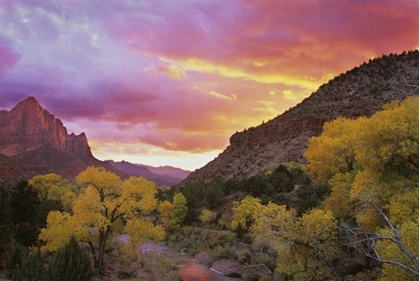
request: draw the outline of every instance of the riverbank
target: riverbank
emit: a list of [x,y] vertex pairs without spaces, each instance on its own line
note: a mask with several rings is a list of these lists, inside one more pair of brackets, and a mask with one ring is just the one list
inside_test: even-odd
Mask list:
[[178,272],[180,277],[182,281],[238,281],[242,279],[238,278],[233,278],[224,276],[213,271],[206,265],[195,262],[193,258],[187,254],[183,252],[179,252],[174,249],[159,243],[156,243],[151,241],[141,245],[139,248],[139,252],[144,255],[157,255],[161,257],[166,259],[171,262],[177,263],[179,268]]

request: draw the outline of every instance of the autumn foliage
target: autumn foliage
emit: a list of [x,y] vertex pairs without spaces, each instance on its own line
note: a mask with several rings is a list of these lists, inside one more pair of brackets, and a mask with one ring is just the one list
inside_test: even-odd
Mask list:
[[117,175],[100,168],[90,167],[76,177],[76,182],[80,189],[74,202],[71,212],[54,211],[49,214],[47,220],[47,227],[42,229],[38,238],[45,243],[40,250],[47,251],[55,251],[74,235],[80,241],[88,243],[94,256],[95,265],[98,275],[102,275],[106,243],[111,233],[115,232],[128,234],[130,238],[129,244],[136,245],[140,242],[149,239],[159,241],[164,239],[165,232],[162,226],[156,224],[149,219],[149,215],[157,208],[158,204],[156,197],[157,192],[155,184],[141,177],[131,177],[123,182]]
[[271,269],[278,280],[418,280],[419,195],[418,190],[419,135],[418,98],[415,97],[393,102],[372,116],[350,119],[341,117],[325,124],[322,135],[310,139],[305,156],[308,164],[282,163],[263,174],[253,175],[245,179],[232,179],[225,181],[217,178],[205,183],[188,184],[168,191],[159,191],[153,183],[141,177],[133,177],[123,180],[113,173],[100,168],[91,167],[80,173],[72,183],[54,174],[36,176],[29,181],[30,185],[17,189],[33,199],[26,209],[16,204],[22,197],[19,192],[12,193],[11,205],[17,226],[27,224],[28,209],[48,214],[39,235],[42,251],[30,256],[37,264],[41,254],[58,252],[72,237],[89,251],[97,275],[103,275],[104,257],[112,237],[128,237],[123,249],[137,253],[137,246],[146,240],[165,241],[194,255],[203,251],[209,251],[211,257],[236,258],[245,266],[252,264],[264,264]]
[[419,111],[418,97],[412,97],[401,102],[395,101],[385,107],[383,111],[378,112],[370,118],[359,118],[355,120],[341,118],[325,124],[323,134],[310,140],[308,150],[304,155],[308,161],[307,169],[309,177],[316,183],[328,183],[331,188],[331,194],[323,203],[324,211],[331,211],[337,219],[345,219],[341,226],[348,245],[364,255],[381,263],[383,267],[381,280],[411,280],[418,277],[418,175],[419,153]]

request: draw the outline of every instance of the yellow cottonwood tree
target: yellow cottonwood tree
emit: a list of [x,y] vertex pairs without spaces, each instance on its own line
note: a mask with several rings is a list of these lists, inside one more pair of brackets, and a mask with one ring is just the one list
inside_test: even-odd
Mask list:
[[[419,105],[417,97],[410,97],[403,101],[395,101],[384,107],[384,110],[376,113],[370,118],[361,118],[354,120],[339,118],[325,125],[321,136],[312,138],[309,143],[308,149],[304,155],[308,161],[307,172],[315,184],[328,182],[332,191],[330,197],[323,202],[324,210],[331,210],[337,218],[348,218],[340,226],[348,245],[360,253],[381,263],[383,268],[383,280],[396,280],[405,274],[405,280],[417,279],[419,275],[418,252],[418,237],[418,212],[419,150]],[[404,205],[409,205],[408,210]]]
[[215,220],[217,216],[217,213],[210,210],[206,208],[203,208],[199,217],[199,220],[205,225],[209,224]]
[[248,195],[243,200],[234,202],[233,212],[234,212],[233,218],[231,224],[231,229],[235,231],[238,227],[240,224],[243,229],[248,229],[254,219],[254,215],[257,207],[260,204],[261,200]]
[[270,202],[266,205],[262,205],[258,203],[255,208],[254,219],[255,219],[250,228],[251,236],[253,240],[253,245],[259,248],[269,247],[272,249],[276,250],[284,246],[295,238],[297,214],[294,209],[287,210],[285,205],[280,205]]
[[48,174],[35,176],[28,181],[34,188],[38,192],[38,196],[41,201],[50,200],[61,200],[63,207],[67,210],[71,210],[71,205],[75,199],[76,193],[75,187],[66,179],[64,179],[59,175],[52,173]]
[[102,168],[89,167],[76,177],[76,183],[81,186],[86,186],[85,190],[79,194],[73,205],[73,216],[67,213],[53,212],[48,215],[47,227],[41,230],[39,239],[46,243],[42,250],[53,251],[63,244],[74,233],[78,240],[89,243],[95,262],[95,268],[100,277],[103,273],[104,253],[107,240],[115,224],[121,219],[126,222],[124,232],[130,236],[130,242],[134,244],[144,239],[151,239],[162,240],[165,234],[162,226],[155,226],[147,217],[156,209],[158,203],[155,197],[157,193],[155,184],[141,177],[131,177],[123,182],[117,175]]
[[258,205],[255,214],[255,220],[250,229],[250,234],[252,238],[254,247],[261,248],[267,247],[277,252],[279,259],[276,270],[281,274],[286,276],[292,280],[327,280],[337,278],[338,275],[331,261],[338,256],[339,252],[335,242],[337,238],[337,221],[333,216],[331,212],[325,212],[321,210],[313,210],[299,218],[298,218],[294,209],[287,210],[285,205],[279,205],[272,203],[265,205]]
[[[307,174],[314,183],[317,184],[326,183],[331,177],[337,173],[345,173],[351,171],[354,163],[354,148],[351,144],[354,134],[357,129],[357,127],[353,120],[340,117],[335,120],[324,124],[322,136],[316,137],[312,137],[309,141],[309,146],[304,156],[309,162],[306,167],[307,169]],[[362,118],[359,122],[363,122]]]
[[173,209],[173,204],[168,201],[163,201],[163,202],[159,204],[159,212],[161,216],[160,218],[162,223],[163,223],[166,228],[169,228],[169,224],[171,217],[171,216]]

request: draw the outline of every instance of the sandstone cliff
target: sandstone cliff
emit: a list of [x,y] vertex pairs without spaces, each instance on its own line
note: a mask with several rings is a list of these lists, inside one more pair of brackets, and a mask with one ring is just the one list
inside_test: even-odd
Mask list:
[[42,146],[50,146],[85,158],[92,156],[86,137],[83,133],[78,136],[67,134],[67,130],[59,119],[42,108],[38,102],[34,97],[29,97],[16,105],[10,112],[4,111],[0,118],[0,153],[10,156],[16,155],[36,149]]
[[418,84],[419,56],[418,51],[411,51],[400,55],[393,54],[372,60],[336,77],[323,85],[314,93],[297,105],[275,118],[257,127],[233,134],[230,139],[230,145],[216,158],[200,169],[193,172],[184,182],[205,181],[217,176],[221,176],[226,179],[236,177],[240,178],[259,173],[267,168],[272,164],[291,161],[304,162],[303,155],[310,137],[321,135],[323,124],[340,116],[355,118],[362,116],[369,116],[381,109],[386,104],[395,99],[401,100],[410,95],[418,95]]
[[80,135],[68,134],[66,129],[61,121],[47,111],[43,109],[34,97],[30,97],[17,104],[11,111],[0,110],[0,180],[9,183],[13,183],[20,179],[28,179],[35,175],[50,173],[56,173],[68,178],[72,178],[89,166],[95,166],[104,167],[117,173],[122,177],[126,174],[114,168],[109,164],[98,160],[92,155],[86,135],[82,132]]

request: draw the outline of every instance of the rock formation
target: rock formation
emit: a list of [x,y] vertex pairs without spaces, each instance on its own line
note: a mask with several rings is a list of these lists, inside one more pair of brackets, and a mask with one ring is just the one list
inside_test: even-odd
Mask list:
[[303,154],[307,147],[309,137],[321,135],[323,124],[340,116],[355,118],[362,116],[370,116],[391,101],[396,99],[401,100],[410,95],[418,95],[418,83],[419,55],[418,51],[411,51],[397,55],[393,54],[372,60],[336,77],[323,85],[314,93],[297,105],[272,120],[257,127],[233,134],[230,139],[230,145],[216,158],[203,167],[191,173],[183,183],[209,180],[216,176],[221,176],[226,179],[233,178],[241,178],[260,173],[272,165],[278,163],[294,161],[304,163]]
[[28,179],[35,175],[50,173],[56,173],[68,178],[72,178],[91,165],[102,167],[115,172],[121,176],[126,174],[114,168],[110,164],[100,161],[93,156],[86,136],[83,132],[79,135],[69,134],[61,121],[40,106],[37,100],[33,97],[30,97],[17,104],[11,111],[0,110],[0,180],[7,183],[14,183],[19,179]]
[[223,260],[218,260],[213,263],[210,269],[211,270],[222,275],[232,277],[240,277],[242,269],[240,264],[238,261],[230,259],[221,259]]
[[272,272],[266,265],[262,264],[256,264],[258,265],[254,265],[244,266],[242,270],[241,277],[243,281],[256,281],[261,280],[265,277],[264,281],[265,280],[269,280],[269,278],[272,274]]

